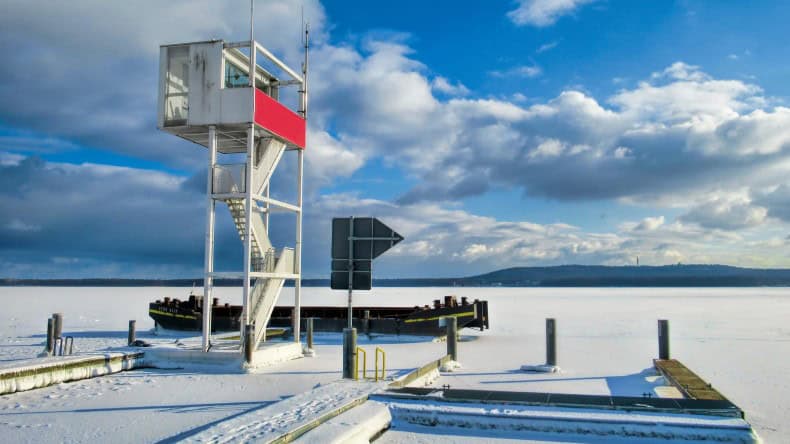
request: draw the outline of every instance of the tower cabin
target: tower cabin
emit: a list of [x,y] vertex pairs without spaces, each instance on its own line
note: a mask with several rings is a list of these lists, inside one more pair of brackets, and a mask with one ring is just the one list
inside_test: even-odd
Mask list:
[[286,143],[286,149],[303,149],[305,145],[305,122],[303,108],[294,112],[279,101],[280,88],[292,85],[299,86],[302,92],[303,78],[280,61],[267,50],[256,43],[256,49],[288,75],[288,79],[281,80],[256,63],[255,68],[255,92],[251,91],[249,79],[250,58],[239,49],[245,43],[226,43],[220,40],[184,44],[164,45],[160,47],[158,118],[158,128],[201,145],[208,147],[208,126],[215,125],[217,129],[217,150],[221,153],[242,153],[247,151],[246,137],[248,125],[254,121],[256,125],[256,137],[274,137]]

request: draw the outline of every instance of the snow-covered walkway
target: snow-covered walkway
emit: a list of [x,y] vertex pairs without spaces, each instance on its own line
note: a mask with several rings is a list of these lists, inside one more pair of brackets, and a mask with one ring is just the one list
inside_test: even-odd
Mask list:
[[205,443],[270,442],[287,436],[296,437],[308,431],[307,427],[318,424],[366,401],[369,394],[385,385],[384,383],[378,383],[347,381],[336,381],[299,394],[274,404],[238,416],[232,419],[219,423],[192,436],[181,436],[184,442]]

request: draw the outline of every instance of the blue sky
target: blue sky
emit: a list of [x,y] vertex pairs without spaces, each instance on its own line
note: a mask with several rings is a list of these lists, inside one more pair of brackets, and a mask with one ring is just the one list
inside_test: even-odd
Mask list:
[[[790,132],[790,61],[784,34],[790,7],[786,2],[561,0],[527,0],[496,2],[282,2],[256,2],[256,38],[296,67],[300,58],[299,24],[302,5],[313,30],[309,147],[306,153],[305,276],[325,277],[328,266],[328,229],[331,216],[377,215],[406,236],[406,241],[376,263],[377,276],[462,276],[518,265],[595,264],[642,264],[715,263],[759,267],[790,267]],[[0,69],[5,79],[0,91],[0,277],[183,277],[200,275],[203,255],[205,150],[155,129],[158,45],[211,38],[242,40],[247,34],[248,2],[143,2],[132,4],[92,1],[55,5],[11,0],[0,22],[0,46],[8,61]],[[240,267],[241,247],[226,213],[219,213],[218,261],[226,270]],[[274,236],[281,244],[290,238],[285,219],[277,221],[286,230]]]

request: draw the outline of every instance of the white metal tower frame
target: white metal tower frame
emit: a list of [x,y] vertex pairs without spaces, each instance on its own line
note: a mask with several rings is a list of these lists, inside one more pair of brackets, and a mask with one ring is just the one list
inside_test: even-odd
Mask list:
[[[304,58],[301,76],[253,39],[249,41],[230,43],[215,41],[163,46],[160,61],[160,86],[159,127],[165,131],[208,147],[207,219],[205,243],[202,349],[208,351],[210,346],[213,285],[216,278],[241,278],[243,283],[243,309],[240,335],[244,342],[246,326],[255,324],[254,349],[265,337],[265,328],[285,280],[294,280],[295,292],[293,328],[295,341],[300,342],[302,226],[304,148],[306,144],[308,33],[305,29]],[[214,267],[215,221],[217,200],[227,204],[244,244],[244,264],[241,272],[215,272]],[[296,151],[296,203],[283,202],[270,197],[270,179],[285,151]],[[295,213],[295,244],[293,249],[283,248],[277,256],[268,239],[269,216],[275,210]],[[217,163],[218,152],[247,154],[242,177],[237,183],[229,179],[228,166]],[[288,114],[278,102],[279,87],[299,86],[298,119]],[[226,63],[231,63],[235,69],[241,70],[240,62],[248,63],[246,74],[249,80],[246,88],[226,88],[222,76],[226,75]],[[282,132],[256,113],[256,103],[262,103],[262,114],[280,115],[287,121]],[[288,80],[279,80],[257,63],[259,55],[288,75]],[[172,68],[167,49],[174,47],[183,52],[188,51],[189,57],[180,61],[185,67]],[[285,135],[289,121],[292,127],[296,119],[296,138]],[[170,72],[181,68],[181,79]],[[174,94],[169,91],[176,82],[179,89]],[[249,48],[249,56],[242,53],[238,48]],[[180,111],[172,114],[173,102]]]

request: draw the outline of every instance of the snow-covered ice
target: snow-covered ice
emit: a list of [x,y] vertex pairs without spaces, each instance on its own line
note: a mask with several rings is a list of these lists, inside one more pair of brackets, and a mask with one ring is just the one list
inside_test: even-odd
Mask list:
[[[672,354],[744,409],[750,422],[767,442],[790,442],[790,428],[785,424],[790,412],[790,330],[790,290],[783,288],[580,288],[384,288],[354,294],[359,305],[422,305],[449,293],[488,300],[492,330],[481,333],[466,329],[459,347],[460,369],[442,375],[434,384],[453,387],[597,394],[634,394],[638,396],[661,385],[649,367],[657,352],[656,319],[670,319]],[[338,337],[317,335],[316,357],[285,362],[255,374],[205,373],[188,370],[147,369],[59,385],[24,393],[0,396],[0,433],[8,442],[47,441],[83,442],[88,441],[145,442],[192,436],[212,424],[249,412],[340,378],[341,354]],[[125,346],[127,320],[137,319],[138,339],[171,341],[175,338],[157,338],[146,331],[154,326],[147,314],[147,302],[167,296],[185,299],[189,288],[114,288],[0,287],[0,365],[33,357],[42,350],[47,317],[56,312],[64,313],[64,333],[74,335],[76,353],[113,350]],[[445,345],[420,338],[382,338],[388,365],[394,373],[401,373],[444,355]],[[520,371],[521,366],[545,363],[544,318],[557,318],[559,374],[529,374]],[[303,305],[344,305],[346,294],[319,288],[304,288]],[[235,288],[217,288],[217,295],[224,302],[239,303],[241,291]],[[285,289],[279,303],[289,305],[292,301],[292,289]],[[383,435],[384,442],[397,442],[395,432]],[[375,346],[360,335],[360,346]]]

